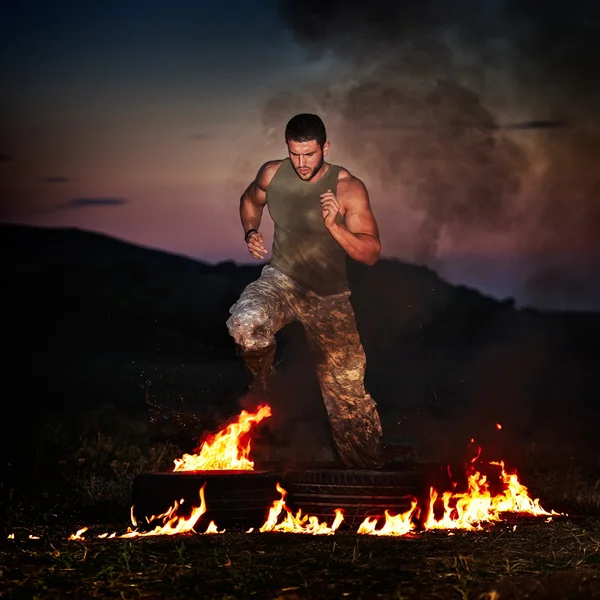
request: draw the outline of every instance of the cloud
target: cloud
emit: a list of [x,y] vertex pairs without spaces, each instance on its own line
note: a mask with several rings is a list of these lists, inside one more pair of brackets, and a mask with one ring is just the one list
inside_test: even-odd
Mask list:
[[[600,174],[596,157],[600,155],[600,77],[600,3],[583,0],[491,0],[406,0],[402,2],[350,0],[278,0],[279,13],[284,26],[312,53],[333,55],[340,62],[339,75],[298,91],[277,93],[265,104],[262,115],[265,133],[279,143],[286,120],[296,112],[316,112],[324,116],[337,156],[364,180],[377,204],[384,253],[437,266],[437,261],[454,251],[500,253],[507,248],[518,256],[535,256],[531,273],[592,260],[600,254]],[[526,287],[542,287],[552,293],[556,286],[538,285],[536,276]]]
[[105,207],[111,207],[124,205],[129,200],[122,198],[117,198],[105,197],[103,198],[83,197],[72,199],[61,205],[62,208],[73,208],[77,209],[80,208],[100,206]]
[[40,180],[41,182],[54,184],[57,183],[66,183],[72,181],[72,179],[67,177],[59,176],[49,176],[47,177],[41,177]]
[[191,136],[192,140],[203,141],[209,139],[212,137],[210,134],[204,133],[196,133]]

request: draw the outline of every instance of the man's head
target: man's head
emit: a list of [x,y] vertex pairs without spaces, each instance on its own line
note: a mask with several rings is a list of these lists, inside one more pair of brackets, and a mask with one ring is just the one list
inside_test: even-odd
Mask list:
[[288,149],[289,156],[296,172],[301,179],[305,181],[311,180],[319,171],[323,165],[324,159],[328,152],[330,144],[327,140],[326,130],[323,122],[317,115],[304,113],[294,116],[288,123],[285,130],[285,138]]

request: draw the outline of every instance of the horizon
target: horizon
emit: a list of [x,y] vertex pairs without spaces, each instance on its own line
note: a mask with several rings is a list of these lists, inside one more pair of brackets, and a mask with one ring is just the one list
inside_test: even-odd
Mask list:
[[[329,160],[344,166],[366,183],[381,233],[383,256],[429,266],[448,281],[542,308],[600,310],[600,177],[595,160],[600,153],[600,126],[596,113],[600,52],[595,41],[600,33],[599,8],[580,0],[543,7],[522,6],[512,0],[480,4],[475,11],[463,0],[449,7],[441,0],[425,0],[423,12],[400,6],[390,13],[387,2],[375,0],[364,14],[354,5],[345,6],[340,24],[342,0],[311,1],[300,11],[291,0],[262,0],[251,5],[238,0],[210,6],[186,1],[174,6],[163,0],[133,1],[124,5],[66,3],[59,6],[49,0],[33,0],[25,6],[14,2],[0,10],[0,60],[7,82],[0,119],[0,179],[3,189],[0,222],[55,227],[77,227],[206,262],[243,261],[246,253],[238,211],[239,197],[264,162],[286,156],[283,132],[286,121],[297,112],[315,112],[323,116],[332,145]],[[262,228],[270,244],[272,224],[265,210]]]
[[[179,253],[117,237],[100,231],[94,231],[72,226],[65,226],[61,227],[0,222],[0,227],[22,228],[26,230],[50,230],[58,232],[76,231],[80,233],[103,238],[147,251],[168,255],[211,267],[217,267],[231,263],[238,268],[252,267],[258,269],[268,261],[258,261],[251,258],[245,261],[232,258],[218,259],[214,261]],[[378,262],[387,262],[418,269],[424,269],[433,273],[442,283],[455,288],[462,287],[477,293],[483,298],[490,299],[499,303],[511,303],[516,310],[532,310],[549,313],[563,313],[600,314],[600,309],[545,308],[519,303],[517,299],[512,296],[498,296],[476,287],[465,283],[451,281],[444,277],[432,267],[428,265],[404,260],[397,257],[381,256]]]

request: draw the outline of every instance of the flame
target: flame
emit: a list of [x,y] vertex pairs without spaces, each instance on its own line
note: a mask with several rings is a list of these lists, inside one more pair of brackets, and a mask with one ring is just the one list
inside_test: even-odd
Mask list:
[[532,499],[526,487],[519,482],[517,474],[508,474],[505,469],[504,462],[490,462],[489,464],[501,468],[500,477],[503,487],[502,491],[495,495],[490,492],[490,487],[486,477],[472,465],[468,474],[468,489],[465,493],[446,492],[441,495],[441,502],[443,506],[443,514],[436,518],[434,509],[439,498],[438,492],[431,487],[428,515],[424,525],[424,529],[482,529],[482,524],[500,521],[502,513],[520,513],[535,516],[552,516],[560,514],[553,511],[549,512],[542,508],[538,499]]
[[[326,522],[319,522],[318,517],[306,515],[302,515],[302,511],[298,510],[295,516],[285,503],[287,492],[277,482],[276,489],[281,495],[281,499],[275,500],[270,510],[265,524],[260,528],[260,532],[271,532],[269,531],[292,533],[299,533],[315,535],[331,535],[337,530],[343,521],[343,513],[342,509],[335,509],[335,518],[331,526],[328,526]],[[283,510],[285,512],[285,516],[282,521],[277,523]]]
[[255,463],[248,458],[251,447],[251,442],[247,435],[254,425],[271,415],[271,409],[267,404],[258,407],[255,413],[250,413],[244,410],[240,414],[235,421],[226,426],[223,430],[211,435],[195,450],[196,454],[185,454],[180,458],[174,460],[174,471],[217,470],[253,470]]
[[89,529],[87,526],[78,530],[75,534],[71,534],[68,539],[70,540],[74,540],[83,539],[83,533],[84,533]]
[[404,513],[395,515],[391,515],[387,509],[385,512],[385,522],[379,530],[377,527],[378,517],[367,517],[361,524],[358,529],[357,533],[362,534],[386,536],[403,536],[415,529],[415,525],[412,519],[417,509],[417,500],[413,499],[410,509]]
[[[165,512],[156,516],[146,517],[147,524],[157,520],[162,520],[162,524],[149,531],[141,531],[128,527],[127,532],[119,536],[114,532],[110,534],[106,533],[99,534],[97,538],[102,539],[143,537],[161,535],[174,535],[193,531],[194,527],[202,515],[206,513],[206,506],[204,494],[205,484],[199,489],[200,505],[193,507],[190,515],[186,517],[178,515],[177,512],[181,502],[175,501],[173,505]],[[84,540],[83,534],[88,531],[88,527],[83,527],[74,534],[68,537],[69,540]],[[219,531],[213,520],[211,521],[206,529],[205,534],[224,533],[225,530]],[[132,526],[136,527],[137,523],[132,513]]]

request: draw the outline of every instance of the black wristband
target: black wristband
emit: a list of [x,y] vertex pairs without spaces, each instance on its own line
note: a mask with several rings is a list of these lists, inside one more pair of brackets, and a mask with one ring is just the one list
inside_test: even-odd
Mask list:
[[249,229],[245,234],[245,242],[248,243],[248,239],[251,234],[253,233],[257,233],[259,232],[255,229]]

